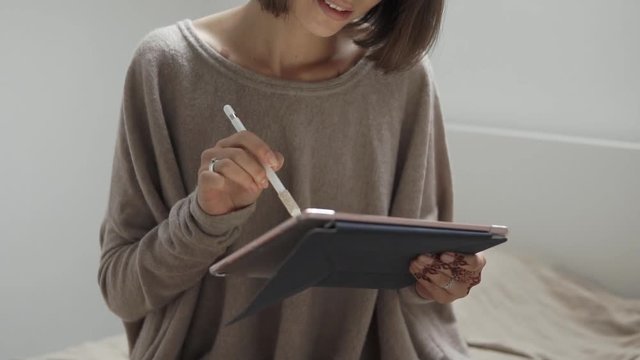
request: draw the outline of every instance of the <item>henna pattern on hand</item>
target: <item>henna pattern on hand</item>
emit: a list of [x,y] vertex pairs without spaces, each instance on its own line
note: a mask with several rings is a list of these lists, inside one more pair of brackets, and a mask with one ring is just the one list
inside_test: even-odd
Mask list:
[[456,254],[455,257],[454,261],[452,262],[452,266],[457,267],[468,265],[468,263],[465,259],[464,261],[464,255],[458,254]]
[[467,294],[470,292],[471,288],[477,285],[481,282],[481,272],[469,271],[462,268],[462,266],[468,265],[468,261],[464,260],[464,255],[456,254],[455,259],[452,263],[448,264],[443,262],[436,257],[433,258],[433,263],[424,267],[423,268],[421,273],[415,273],[414,276],[417,279],[429,280],[428,275],[435,275],[441,270],[450,270],[453,278],[456,282],[467,283]]
[[481,282],[481,272],[472,272],[473,276],[470,277],[467,289],[467,293],[468,295],[471,289],[471,288],[477,285]]
[[455,281],[460,282],[464,282],[466,278],[466,276],[465,275],[467,271],[463,269],[458,267],[455,267],[451,269],[452,275]]

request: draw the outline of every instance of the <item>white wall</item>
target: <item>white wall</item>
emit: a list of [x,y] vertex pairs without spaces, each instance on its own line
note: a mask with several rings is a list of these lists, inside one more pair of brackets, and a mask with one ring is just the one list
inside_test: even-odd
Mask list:
[[449,121],[479,125],[626,141],[640,142],[640,23],[636,18],[640,13],[640,2],[635,0],[492,0],[472,1],[452,0],[448,2],[444,32],[433,60]]
[[[122,331],[119,322],[103,305],[97,285],[98,229],[105,208],[118,110],[125,69],[136,43],[148,30],[188,17],[194,18],[226,7],[241,0],[35,1],[0,0],[0,151],[2,155],[0,185],[0,227],[4,233],[0,250],[0,359],[33,355]],[[467,123],[634,141],[640,140],[638,124],[639,72],[638,67],[638,25],[632,21],[640,6],[633,0],[561,0],[450,1],[444,36],[433,58],[446,111],[453,123]],[[461,219],[506,223],[514,226],[513,242],[519,249],[549,252],[551,238],[538,242],[533,224],[553,217],[560,209],[538,205],[520,213],[494,203],[486,210],[476,193],[503,191],[514,199],[566,201],[538,191],[541,179],[527,174],[526,161],[517,161],[517,152],[507,159],[510,171],[471,181],[483,170],[476,161],[493,161],[513,149],[526,152],[517,139],[501,141],[481,138],[454,129],[450,137],[456,177],[458,214]],[[637,205],[627,204],[626,212],[610,213],[627,197],[616,188],[599,189],[595,186],[594,198],[604,201],[601,217],[626,227],[607,243],[616,259],[630,229],[622,220],[633,220]],[[578,271],[588,270],[588,262],[602,260],[602,250],[591,242],[582,255],[572,255],[568,263]],[[579,152],[602,160],[623,181],[629,169],[618,168],[618,154],[590,148]],[[582,203],[576,200],[564,202],[574,216],[564,228],[556,229],[559,235],[584,237],[584,229],[570,234],[580,220]],[[554,187],[555,195],[566,190],[568,199],[579,189],[586,192],[603,177],[594,177],[577,189],[573,182],[554,183],[551,179],[542,179],[546,188]],[[590,170],[588,162],[561,169],[578,180]],[[568,242],[552,255],[556,260],[571,252]],[[617,272],[596,274],[614,280]],[[550,162],[550,170],[557,169],[563,162]],[[595,235],[605,237],[601,229]]]
[[[577,276],[583,281],[602,288],[621,296],[640,298],[640,284],[637,275],[640,271],[640,237],[637,230],[640,210],[640,145],[602,142],[527,132],[507,131],[482,127],[449,125],[448,138],[454,176],[456,220],[462,222],[504,224],[509,225],[511,231],[508,243],[501,248],[553,266]],[[487,251],[487,256],[491,267],[491,251]]]
[[120,0],[98,1],[77,0],[39,1],[0,0],[0,152],[2,156],[0,186],[2,245],[0,249],[0,359],[35,355],[122,331],[119,321],[103,304],[97,284],[98,230],[105,209],[122,85],[127,65],[138,41],[149,30],[189,17],[194,18],[223,9],[240,1],[202,0],[144,0],[130,1]]
[[506,249],[533,257],[598,283],[616,294],[640,298],[640,286],[634,274],[640,272],[640,240],[635,225],[640,219],[640,36],[640,23],[636,18],[640,11],[640,2],[632,0],[536,0],[485,0],[481,1],[449,1],[443,33],[432,59],[446,116],[456,193],[456,217],[458,221],[508,224],[513,231]]

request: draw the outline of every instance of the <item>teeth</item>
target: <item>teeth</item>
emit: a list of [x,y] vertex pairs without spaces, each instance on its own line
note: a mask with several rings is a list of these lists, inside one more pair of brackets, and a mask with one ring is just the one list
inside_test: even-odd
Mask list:
[[332,3],[327,0],[324,0],[324,1],[327,5],[333,9],[343,12],[344,11],[346,11],[346,9],[344,9]]

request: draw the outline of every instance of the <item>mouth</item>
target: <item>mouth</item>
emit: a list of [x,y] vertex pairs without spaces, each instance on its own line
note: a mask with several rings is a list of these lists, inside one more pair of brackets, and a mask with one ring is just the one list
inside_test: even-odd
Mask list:
[[331,0],[317,0],[317,2],[325,14],[331,18],[338,21],[344,21],[350,18],[353,12],[353,8],[338,4]]

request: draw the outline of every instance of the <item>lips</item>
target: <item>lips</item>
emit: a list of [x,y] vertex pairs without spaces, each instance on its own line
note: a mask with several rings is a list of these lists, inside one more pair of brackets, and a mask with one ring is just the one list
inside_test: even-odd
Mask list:
[[330,5],[330,7],[336,7],[340,8],[336,10],[343,11],[353,11],[353,10],[352,6],[339,0],[326,0],[324,1]]
[[349,6],[341,4],[336,1],[324,0],[317,0],[318,4],[324,13],[329,17],[337,21],[343,21],[348,20],[351,16],[353,12],[352,8]]

